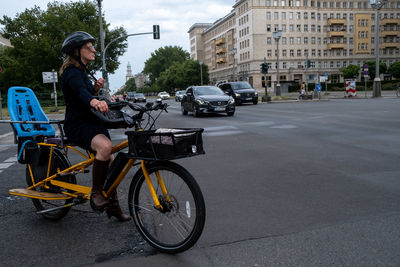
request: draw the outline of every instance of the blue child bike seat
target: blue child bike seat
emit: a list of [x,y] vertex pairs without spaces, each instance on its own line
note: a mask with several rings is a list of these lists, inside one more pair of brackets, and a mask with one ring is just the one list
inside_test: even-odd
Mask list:
[[[36,96],[32,90],[26,87],[11,87],[8,91],[8,110],[12,121],[49,121],[47,117],[43,111],[38,100]],[[55,131],[53,126],[49,124],[44,124],[14,123],[13,126],[15,130],[18,137],[27,137],[36,136],[40,135],[50,137],[55,136]]]

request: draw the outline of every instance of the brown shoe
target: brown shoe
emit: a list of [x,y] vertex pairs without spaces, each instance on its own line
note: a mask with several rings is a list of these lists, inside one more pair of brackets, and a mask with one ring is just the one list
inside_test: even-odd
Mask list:
[[103,211],[104,207],[105,207],[110,203],[102,194],[104,182],[106,178],[108,168],[109,164],[109,160],[107,161],[102,161],[95,159],[94,161],[92,173],[93,175],[93,183],[90,201],[90,204],[93,210],[99,211]]
[[121,222],[123,222],[131,220],[131,218],[130,216],[123,213],[119,204],[116,191],[115,191],[113,195],[110,198],[110,205],[107,209],[106,207],[106,212],[109,219],[113,216],[114,216]]

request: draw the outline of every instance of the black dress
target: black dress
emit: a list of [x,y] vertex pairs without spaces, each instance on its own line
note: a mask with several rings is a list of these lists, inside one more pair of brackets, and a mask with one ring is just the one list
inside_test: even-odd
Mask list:
[[95,91],[92,83],[87,74],[82,70],[72,65],[64,69],[62,76],[62,86],[66,107],[64,130],[69,141],[89,151],[91,147],[91,142],[94,137],[99,134],[103,134],[111,140],[108,130],[101,121],[90,112],[90,102],[94,97]]

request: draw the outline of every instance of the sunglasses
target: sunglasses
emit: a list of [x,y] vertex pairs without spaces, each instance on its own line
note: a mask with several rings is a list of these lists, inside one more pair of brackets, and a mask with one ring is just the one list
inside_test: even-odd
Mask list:
[[90,46],[86,46],[84,47],[93,52],[95,52],[96,51],[94,46],[92,45],[88,45]]

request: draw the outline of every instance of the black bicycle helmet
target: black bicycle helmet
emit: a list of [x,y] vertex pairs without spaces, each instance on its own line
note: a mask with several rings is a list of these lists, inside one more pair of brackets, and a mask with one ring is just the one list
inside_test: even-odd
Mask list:
[[79,48],[83,45],[88,42],[90,42],[94,43],[95,39],[93,36],[86,32],[82,31],[77,31],[68,35],[64,41],[62,47],[62,52],[68,55],[72,55],[73,57],[73,52],[75,48]]

